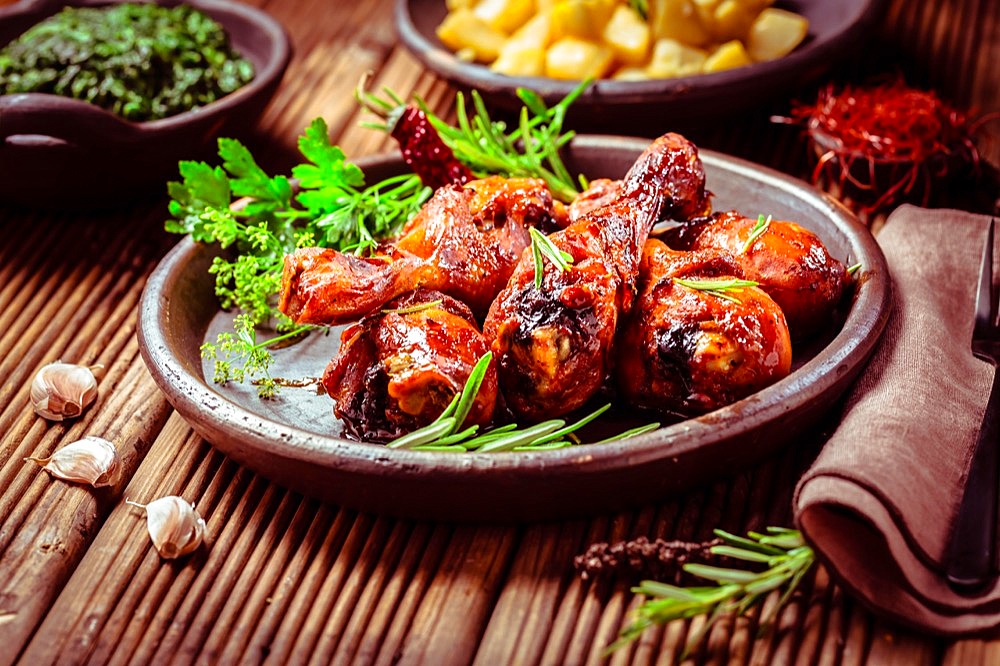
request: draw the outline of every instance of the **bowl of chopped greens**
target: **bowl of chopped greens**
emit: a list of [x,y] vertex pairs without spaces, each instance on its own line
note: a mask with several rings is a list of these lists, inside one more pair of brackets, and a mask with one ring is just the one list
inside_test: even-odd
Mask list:
[[285,28],[261,10],[228,0],[194,0],[145,3],[81,0],[26,0],[0,9],[0,201],[33,207],[85,208],[108,207],[162,190],[162,182],[176,169],[177,161],[211,154],[218,134],[238,135],[248,130],[276,91],[292,54]]

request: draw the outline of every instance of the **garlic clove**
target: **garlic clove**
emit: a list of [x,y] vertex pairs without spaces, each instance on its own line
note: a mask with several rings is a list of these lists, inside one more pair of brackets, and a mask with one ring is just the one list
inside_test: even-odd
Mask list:
[[63,447],[47,458],[30,457],[25,459],[35,462],[52,475],[63,480],[88,483],[94,487],[109,486],[114,482],[118,467],[118,456],[114,445],[107,440],[94,436],[88,436]]
[[42,367],[36,374],[31,384],[30,398],[36,413],[46,419],[58,421],[79,416],[97,397],[97,379],[103,371],[103,365],[85,366],[57,361]]
[[197,549],[203,540],[206,529],[206,523],[197,512],[192,504],[177,496],[166,496],[144,505],[126,500],[128,504],[145,509],[147,517],[147,528],[154,546],[163,558],[172,559],[181,557]]

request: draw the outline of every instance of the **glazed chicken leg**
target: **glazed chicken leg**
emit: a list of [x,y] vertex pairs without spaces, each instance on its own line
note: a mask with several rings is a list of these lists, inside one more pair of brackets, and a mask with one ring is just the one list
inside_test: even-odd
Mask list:
[[[474,366],[488,350],[488,343],[476,327],[470,309],[448,295],[419,289],[391,302],[389,309],[370,314],[360,322],[344,330],[339,351],[324,372],[323,385],[335,402],[334,414],[345,423],[348,433],[359,439],[384,441],[426,425],[439,416],[464,386]],[[491,363],[465,423],[487,425],[492,418],[497,399],[497,378],[495,368]]]
[[[742,277],[740,268],[727,254],[711,251],[675,252],[659,241],[651,238],[645,246],[640,271],[641,292],[631,313],[624,325],[617,345],[628,352],[620,354],[616,371],[620,393],[633,405],[665,413],[688,416],[704,413],[738,400],[788,375],[791,365],[791,346],[787,324],[780,308],[764,291],[755,287],[744,287],[727,292],[711,293],[691,285],[706,285],[706,281]],[[690,280],[682,285],[674,279]]]
[[320,248],[303,248],[285,258],[279,309],[298,323],[336,324],[354,321],[394,298],[419,287],[439,290],[467,304],[478,315],[483,316],[497,293],[505,286],[522,251],[530,244],[528,227],[556,228],[567,213],[561,204],[555,203],[543,181],[536,179],[507,179],[492,177],[465,184],[439,188],[421,210],[409,221],[396,240],[381,245],[372,256],[363,257]]
[[524,253],[507,285],[489,309],[483,332],[491,340],[504,398],[515,416],[536,420],[564,414],[581,406],[599,390],[610,370],[612,345],[620,314],[628,312],[633,302],[641,250],[652,226],[664,216],[683,216],[707,210],[703,170],[695,146],[679,135],[667,134],[654,141],[632,166],[611,201],[588,212],[567,227],[548,236],[555,246],[572,257],[572,264],[564,271],[545,261],[541,288],[535,286],[535,270],[531,251]]
[[747,278],[755,281],[777,302],[784,312],[793,337],[799,340],[812,335],[829,322],[848,282],[848,275],[843,263],[832,257],[820,239],[812,232],[792,222],[772,220],[767,224],[764,232],[747,245],[757,221],[734,212],[726,212],[685,224],[671,232],[664,238],[670,247],[680,250],[718,249],[729,252],[740,265]]

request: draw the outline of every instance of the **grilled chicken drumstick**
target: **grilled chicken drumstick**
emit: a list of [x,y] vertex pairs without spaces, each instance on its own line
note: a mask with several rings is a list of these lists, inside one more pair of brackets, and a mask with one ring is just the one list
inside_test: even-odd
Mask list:
[[[384,441],[414,430],[433,421],[462,390],[474,366],[489,349],[489,345],[476,326],[469,308],[451,297],[434,291],[418,290],[392,301],[387,310],[374,312],[342,332],[340,349],[323,374],[323,385],[335,402],[334,414],[345,423],[349,434],[359,439]],[[491,421],[497,400],[497,378],[495,368],[491,363],[464,424],[486,425]]]
[[708,208],[703,169],[694,145],[677,134],[666,134],[652,143],[629,170],[613,200],[586,213],[564,229],[548,236],[555,246],[572,257],[572,264],[564,271],[545,261],[542,285],[536,288],[532,252],[524,253],[505,289],[496,297],[484,323],[484,334],[491,340],[502,392],[514,415],[535,421],[563,414],[582,406],[601,387],[610,369],[612,344],[620,314],[628,311],[632,304],[641,250],[652,226],[664,216],[682,219],[705,214]]
[[845,265],[831,256],[822,242],[814,233],[792,222],[771,220],[757,238],[746,244],[758,222],[732,211],[689,222],[673,230],[663,237],[670,247],[680,250],[720,249],[731,253],[740,264],[747,278],[756,281],[784,310],[793,338],[802,339],[822,329],[830,320],[849,280]]
[[437,289],[467,304],[477,314],[483,316],[497,293],[505,286],[522,251],[531,244],[527,228],[555,229],[566,216],[565,207],[554,201],[542,180],[492,177],[464,184],[440,187],[395,240],[381,245],[371,256],[364,257],[321,248],[303,248],[285,258],[279,309],[298,323],[339,324],[356,320],[394,298],[419,287]]
[[[690,285],[704,286],[731,278],[742,278],[741,269],[728,254],[713,251],[675,252],[659,241],[651,238],[646,244],[640,268],[640,294],[630,315],[625,321],[617,345],[628,352],[619,354],[616,371],[620,393],[633,405],[662,412],[689,416],[703,413],[739,400],[789,374],[791,365],[791,345],[786,321],[780,307],[762,290],[752,286],[714,293]],[[675,279],[689,280],[686,284],[676,283]]]

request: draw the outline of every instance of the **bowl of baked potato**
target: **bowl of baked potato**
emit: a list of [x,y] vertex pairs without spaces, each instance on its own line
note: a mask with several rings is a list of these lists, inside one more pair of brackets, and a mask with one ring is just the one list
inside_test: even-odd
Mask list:
[[885,0],[845,0],[835,3],[805,0],[397,0],[396,23],[401,40],[427,68],[463,89],[475,89],[495,109],[519,109],[518,88],[534,90],[552,105],[578,87],[583,80],[593,81],[571,108],[571,119],[589,129],[619,129],[624,118],[632,126],[660,130],[667,124],[715,118],[796,88],[819,76],[860,42],[879,18]]

